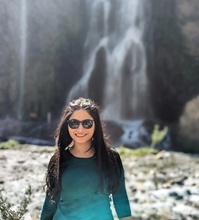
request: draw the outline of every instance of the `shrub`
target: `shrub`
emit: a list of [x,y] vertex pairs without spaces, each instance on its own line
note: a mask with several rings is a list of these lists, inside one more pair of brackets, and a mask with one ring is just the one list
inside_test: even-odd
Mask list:
[[12,139],[9,140],[5,142],[0,143],[0,149],[11,149],[16,148],[21,145],[19,144],[20,143],[16,141]]
[[32,193],[30,185],[28,189],[27,189],[23,198],[16,210],[13,210],[13,204],[12,204],[5,198],[0,194],[0,219],[3,220],[23,220],[24,218],[24,216],[27,211],[27,207],[31,200],[30,197]]
[[133,156],[141,157],[149,155],[156,154],[160,151],[159,150],[152,148],[147,147],[143,147],[136,149],[135,150],[126,148],[122,146],[121,145],[118,149],[117,147],[117,152],[122,156],[124,157]]

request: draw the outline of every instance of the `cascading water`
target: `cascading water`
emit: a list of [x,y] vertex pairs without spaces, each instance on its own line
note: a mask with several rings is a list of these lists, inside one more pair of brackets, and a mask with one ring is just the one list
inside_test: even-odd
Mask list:
[[19,89],[20,87],[19,94],[19,98],[18,111],[17,116],[18,114],[18,119],[22,119],[23,115],[24,89],[25,68],[26,58],[27,37],[27,5],[26,0],[21,0],[20,4],[21,8],[20,13],[21,13],[20,24],[20,35],[21,33],[20,40],[20,61],[19,80]]
[[146,24],[146,10],[148,10],[149,5],[149,1],[145,0],[127,0],[123,1],[119,0],[115,1],[107,0],[99,0],[93,1],[87,0],[88,14],[90,23],[89,26],[89,30],[85,44],[85,58],[83,75],[79,82],[73,87],[68,96],[68,101],[72,99],[80,96],[98,99],[103,109],[102,115],[104,119],[114,120],[125,119],[129,119],[148,118],[150,110],[146,70],[146,55],[143,41]]

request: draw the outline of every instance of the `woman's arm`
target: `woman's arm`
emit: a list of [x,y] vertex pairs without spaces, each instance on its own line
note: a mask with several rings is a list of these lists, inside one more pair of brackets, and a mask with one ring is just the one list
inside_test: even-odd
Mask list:
[[131,213],[130,205],[129,202],[126,190],[125,182],[124,171],[121,159],[118,153],[116,151],[117,157],[118,162],[119,166],[117,166],[122,168],[121,175],[121,181],[119,189],[117,193],[116,194],[112,194],[113,202],[115,209],[116,212],[119,219],[126,220],[132,220]]
[[117,194],[114,194],[112,195],[113,201],[114,206],[119,219],[126,220],[132,220],[131,215],[131,211],[129,202],[126,190],[125,184],[125,180],[123,179],[119,190]]
[[52,220],[57,208],[57,201],[53,201],[49,198],[50,197],[46,195],[43,205],[43,208],[42,208],[40,220]]

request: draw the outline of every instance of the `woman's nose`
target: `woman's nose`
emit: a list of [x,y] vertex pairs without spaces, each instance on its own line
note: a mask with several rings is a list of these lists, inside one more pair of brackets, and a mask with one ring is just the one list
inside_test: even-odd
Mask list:
[[78,128],[76,128],[80,131],[84,130],[84,129],[81,123],[80,123]]

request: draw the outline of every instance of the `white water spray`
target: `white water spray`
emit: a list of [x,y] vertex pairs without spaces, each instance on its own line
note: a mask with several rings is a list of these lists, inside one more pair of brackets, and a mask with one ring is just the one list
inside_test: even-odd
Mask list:
[[19,96],[18,115],[18,119],[22,119],[23,115],[24,96],[24,84],[25,74],[26,56],[27,38],[27,4],[26,0],[21,0],[20,23],[20,60],[19,79],[19,89],[20,87]]
[[[147,0],[129,0],[121,1],[99,0],[93,1],[87,0],[87,4],[90,12],[89,18],[90,22],[89,30],[85,44],[85,53],[84,72],[82,77],[78,83],[72,88],[68,97],[68,101],[79,96],[89,97],[88,90],[89,80],[90,78],[96,63],[96,55],[100,48],[104,48],[106,55],[106,76],[104,88],[103,105],[104,106],[102,114],[104,119],[114,120],[125,119],[144,118],[148,113],[150,108],[149,104],[148,87],[148,82],[146,72],[146,53],[143,40],[146,26],[145,7],[149,4]],[[93,93],[102,92],[93,90]]]

